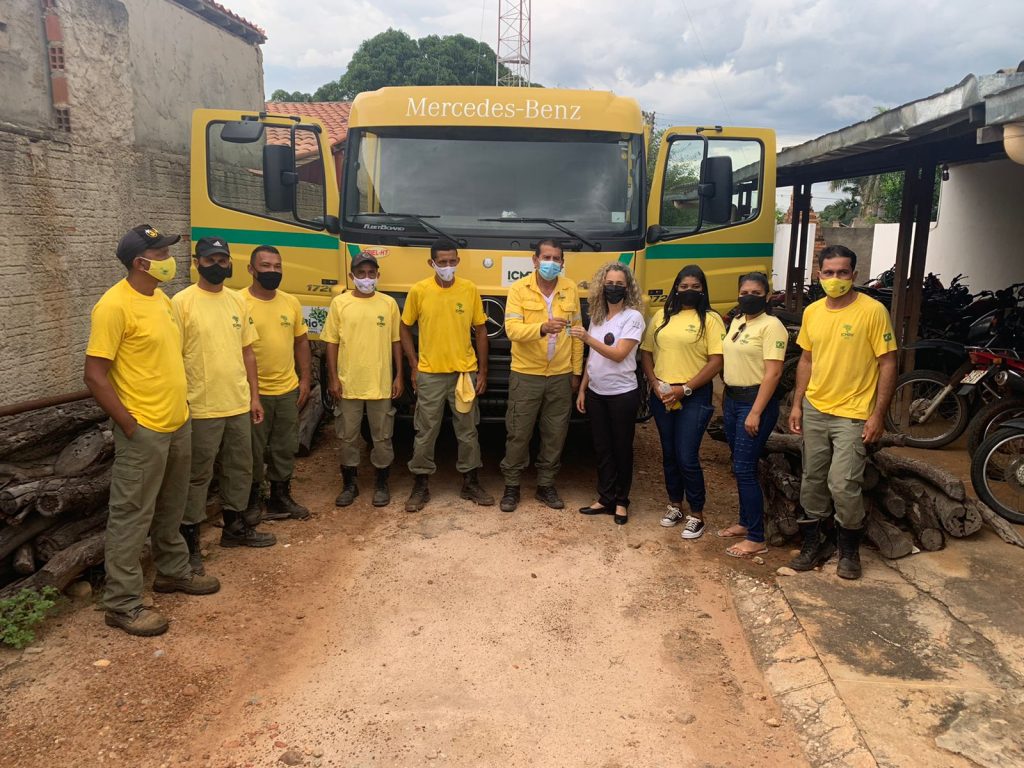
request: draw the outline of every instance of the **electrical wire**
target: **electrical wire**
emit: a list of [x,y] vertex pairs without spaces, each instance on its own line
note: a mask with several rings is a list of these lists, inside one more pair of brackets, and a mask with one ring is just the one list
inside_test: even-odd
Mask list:
[[474,73],[474,86],[478,85],[478,76],[480,61],[483,56],[483,49],[484,43],[483,39],[486,13],[487,0],[482,0],[481,7],[481,17],[480,32],[478,38],[478,56],[475,64]]
[[702,57],[710,75],[712,83],[721,103],[728,122],[732,123],[733,120],[725,101],[719,88],[714,72],[707,57],[694,21],[687,5],[686,0],[681,0],[683,7],[688,19],[696,40]]

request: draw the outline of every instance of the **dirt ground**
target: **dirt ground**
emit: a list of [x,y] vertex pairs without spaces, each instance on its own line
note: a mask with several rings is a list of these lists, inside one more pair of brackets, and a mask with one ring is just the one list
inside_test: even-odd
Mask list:
[[[638,430],[633,512],[628,526],[577,514],[576,507],[592,502],[593,472],[586,431],[572,430],[559,486],[568,508],[557,513],[534,502],[528,474],[522,507],[512,515],[460,501],[454,471],[441,472],[432,482],[433,501],[418,515],[401,511],[411,483],[403,467],[408,434],[400,434],[392,507],[377,511],[369,503],[370,473],[360,476],[364,492],[353,507],[337,510],[337,447],[328,432],[312,456],[300,462],[293,492],[315,512],[312,521],[268,524],[280,543],[266,550],[223,550],[216,546],[217,529],[207,531],[208,571],[220,577],[224,588],[214,597],[154,596],[155,604],[173,620],[169,634],[151,639],[131,638],[106,626],[88,598],[65,606],[28,652],[0,651],[0,764],[28,768],[119,766],[402,766],[807,766],[794,729],[781,712],[755,663],[729,593],[730,575],[739,570],[766,580],[789,553],[772,551],[765,566],[723,557],[726,543],[710,534],[693,543],[658,525],[664,503],[656,432],[652,423]],[[705,440],[710,530],[732,522],[737,499],[724,445]],[[484,426],[485,484],[498,496],[501,429]],[[454,442],[446,432],[439,446],[440,464],[453,464]]]

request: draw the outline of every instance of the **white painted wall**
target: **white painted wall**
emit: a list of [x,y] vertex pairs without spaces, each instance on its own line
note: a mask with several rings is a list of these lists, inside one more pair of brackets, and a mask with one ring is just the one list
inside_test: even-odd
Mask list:
[[[776,228],[773,256],[773,267],[772,284],[777,289],[784,288],[787,275],[791,229],[791,224],[780,224]],[[804,278],[805,283],[809,281],[813,251],[817,225],[812,222],[809,227],[806,251],[807,251],[807,268]]]
[[[936,273],[945,285],[958,274],[964,274],[971,291],[994,290],[1024,280],[1024,168],[1008,160],[950,167],[950,180],[943,183],[940,196],[938,221],[931,225],[926,271]],[[894,265],[899,224],[878,224],[875,228],[871,267],[874,276]]]

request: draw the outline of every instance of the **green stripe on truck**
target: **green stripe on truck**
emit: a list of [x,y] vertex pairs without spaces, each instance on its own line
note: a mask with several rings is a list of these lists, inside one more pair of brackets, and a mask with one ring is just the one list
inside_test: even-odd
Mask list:
[[217,237],[225,239],[230,243],[235,243],[257,245],[271,245],[277,247],[311,248],[337,250],[339,246],[339,239],[334,235],[309,232],[280,232],[261,230],[253,230],[201,227],[193,227],[191,231],[193,243],[203,237]]

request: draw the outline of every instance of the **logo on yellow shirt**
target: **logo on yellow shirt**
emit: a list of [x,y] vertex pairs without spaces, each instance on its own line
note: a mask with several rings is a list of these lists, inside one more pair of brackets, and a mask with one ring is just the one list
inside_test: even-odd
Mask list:
[[[697,327],[696,325],[691,323],[691,324],[687,325],[686,331],[697,333]],[[724,334],[723,337],[724,339]]]
[[378,327],[384,327],[385,325],[385,317],[382,315],[378,315],[377,318],[377,323],[376,323]]
[[464,307],[463,303],[459,302],[457,302],[455,306],[455,312],[458,314],[464,314]]
[[235,329],[241,329],[240,318],[236,315],[232,315],[232,324]]
[[785,346],[785,342],[781,341],[776,341],[775,344],[775,348],[778,349],[783,349]]
[[286,315],[280,315],[281,322],[281,326],[283,326],[287,327],[291,325],[291,323],[289,319]]
[[886,342],[892,341],[893,335],[891,332],[886,332],[883,336],[883,340]]
[[849,324],[844,324],[843,327],[844,331],[842,332],[841,336],[845,338],[852,338],[854,335],[853,330],[853,326]]

